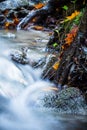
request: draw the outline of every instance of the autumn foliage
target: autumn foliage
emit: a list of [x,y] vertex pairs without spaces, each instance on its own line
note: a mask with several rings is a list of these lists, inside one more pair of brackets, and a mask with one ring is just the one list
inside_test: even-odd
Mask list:
[[62,45],[62,49],[64,50],[68,47],[70,46],[70,45],[74,40],[77,34],[78,30],[78,26],[74,26],[68,34],[66,34],[65,43],[66,44]]
[[70,21],[68,20],[73,20],[74,18],[80,14],[80,12],[76,10],[75,11],[75,12],[71,14],[71,15],[66,17],[65,22]]
[[16,27],[19,22],[19,19],[16,17],[12,19],[14,20],[10,22],[8,20],[5,24],[5,29],[13,28],[17,28]]

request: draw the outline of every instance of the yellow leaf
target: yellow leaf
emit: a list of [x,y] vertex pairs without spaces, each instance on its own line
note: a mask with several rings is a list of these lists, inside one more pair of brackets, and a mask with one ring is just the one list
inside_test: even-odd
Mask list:
[[72,16],[68,16],[67,15],[66,20],[72,20],[73,19],[77,16],[78,16],[80,12],[79,11],[75,11],[75,12],[70,15]]
[[16,23],[16,26],[19,22],[19,19],[17,18],[14,18],[13,20],[15,25]]
[[7,29],[10,24],[10,22],[7,22],[6,21],[5,26]]
[[57,70],[59,66],[59,61],[57,61],[53,66],[54,69]]
[[62,23],[72,20],[77,16],[81,13],[80,12],[76,10],[74,10],[76,11],[69,16],[68,15],[64,21],[61,21],[61,23]]
[[5,25],[6,30],[7,29],[11,28],[15,28],[16,25],[12,22],[6,22]]

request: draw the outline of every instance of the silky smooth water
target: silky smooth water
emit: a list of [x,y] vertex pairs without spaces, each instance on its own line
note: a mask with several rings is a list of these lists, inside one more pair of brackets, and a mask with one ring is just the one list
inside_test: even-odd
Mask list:
[[10,53],[12,53],[16,48],[16,50],[20,48],[20,47],[29,46],[29,53],[30,59],[32,59],[36,60],[46,55],[44,51],[46,42],[48,41],[48,34],[46,33],[31,30],[30,32],[21,31],[15,32],[10,31],[12,32],[1,31],[0,34],[0,130],[86,130],[87,128],[87,117],[79,115],[80,116],[74,115],[65,115],[55,112],[51,109],[44,108],[41,104],[40,100],[37,100],[42,96],[43,96],[44,91],[42,90],[54,85],[49,82],[45,81],[42,81],[40,77],[41,73],[41,69],[33,69],[31,66],[27,65],[23,65],[13,62],[10,57]]

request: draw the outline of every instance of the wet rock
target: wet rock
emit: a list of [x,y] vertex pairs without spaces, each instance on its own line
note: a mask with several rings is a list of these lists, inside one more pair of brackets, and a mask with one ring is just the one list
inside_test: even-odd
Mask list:
[[16,63],[27,64],[29,63],[29,59],[27,57],[26,53],[23,51],[17,50],[13,52],[12,51],[11,56],[12,60],[18,62]]
[[29,64],[31,67],[36,68],[41,68],[42,69],[46,62],[46,58],[44,55],[43,58],[40,54],[40,56],[36,56],[38,55],[36,52],[32,54],[32,49],[30,49],[27,47],[23,47],[18,50],[12,50],[11,54],[10,55],[12,60],[21,64]]
[[18,11],[11,9],[8,14],[7,17],[8,19],[12,19],[16,17],[18,18],[22,18],[26,16],[28,14],[28,10],[24,9],[21,9],[20,7],[20,11]]
[[23,18],[30,12],[28,10],[24,9],[21,10],[16,13],[16,14],[18,18]]
[[20,6],[23,6],[28,5],[29,1],[28,3],[28,0],[5,0],[7,1],[0,2],[0,10],[3,10],[1,11],[8,9],[14,9]]
[[48,78],[48,79],[52,78],[52,77],[54,73],[54,71],[52,67],[57,60],[58,60],[56,56],[51,54],[47,56],[45,65],[44,65],[42,74],[42,78]]
[[2,14],[0,14],[0,25],[4,25],[6,21],[6,19],[4,15]]
[[16,11],[15,11],[11,9],[8,14],[7,17],[7,18],[11,19],[15,17],[16,17]]
[[44,96],[45,97],[41,99],[43,103],[43,106],[48,108],[52,108],[59,112],[60,113],[69,113],[78,114],[87,115],[87,105],[84,97],[81,92],[78,88],[70,87],[71,88],[67,88],[60,91],[56,93],[48,93]]
[[45,57],[41,58],[41,59],[37,61],[32,63],[32,67],[37,68],[43,68],[46,62],[46,57]]
[[84,95],[85,95],[85,98],[87,104],[87,90]]

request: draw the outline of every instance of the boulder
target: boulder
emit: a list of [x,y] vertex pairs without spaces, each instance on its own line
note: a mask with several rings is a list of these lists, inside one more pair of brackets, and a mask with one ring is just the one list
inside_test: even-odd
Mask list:
[[87,115],[87,105],[84,97],[79,89],[74,87],[70,87],[65,89],[64,89],[55,93],[54,92],[50,93],[46,93],[42,99],[40,99],[42,102],[43,106],[47,108],[51,108],[60,113],[76,114]]
[[29,63],[29,59],[27,57],[26,52],[19,50],[17,50],[11,53],[11,59],[16,62],[19,63],[24,64],[28,64]]

